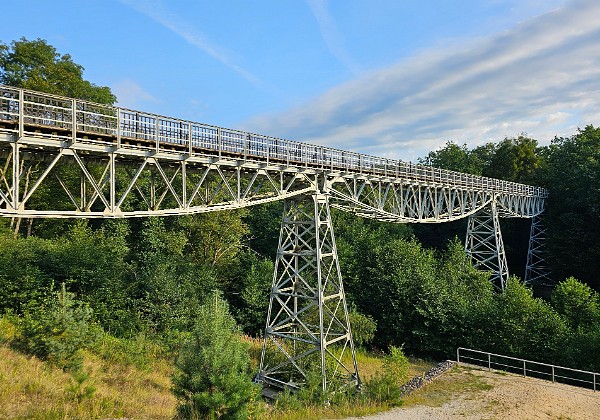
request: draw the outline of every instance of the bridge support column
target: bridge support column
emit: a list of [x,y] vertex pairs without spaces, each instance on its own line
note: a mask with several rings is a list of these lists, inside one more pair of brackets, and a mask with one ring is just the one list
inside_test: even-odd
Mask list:
[[466,237],[465,248],[467,259],[471,261],[476,268],[483,271],[492,271],[492,283],[500,289],[504,289],[509,276],[508,268],[500,227],[499,219],[496,204],[493,199],[491,203],[481,210],[469,217]]
[[335,241],[331,220],[328,194],[317,193],[311,196],[294,197],[285,201],[281,228],[259,370],[256,380],[269,387],[297,389],[306,384],[310,374],[320,374],[323,391],[339,389],[348,386],[359,386],[360,382]]
[[543,249],[546,238],[546,230],[541,221],[541,215],[537,215],[532,218],[526,267],[524,281],[526,285],[551,285],[553,282],[550,277],[550,272],[544,257]]

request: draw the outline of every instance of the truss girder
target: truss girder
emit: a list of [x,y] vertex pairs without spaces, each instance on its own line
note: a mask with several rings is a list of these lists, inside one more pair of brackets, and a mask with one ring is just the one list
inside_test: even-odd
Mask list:
[[[26,143],[12,142],[8,147],[0,148],[0,216],[41,218],[46,217],[73,217],[77,218],[114,217],[140,217],[144,216],[186,214],[231,209],[283,199],[315,190],[314,174],[278,166],[257,165],[233,160],[203,159],[190,159],[183,155],[179,156],[151,154],[138,155],[111,150],[94,150],[76,147],[34,147]],[[49,189],[60,192],[51,198],[47,195]]]
[[473,215],[469,216],[467,230],[465,245],[466,256],[472,263],[474,267],[482,271],[487,271],[491,272],[491,281],[498,288],[503,290],[509,277],[508,266],[502,238],[496,201],[492,200],[489,204]]
[[285,200],[283,217],[273,279],[259,371],[256,380],[271,387],[297,389],[306,383],[308,372],[316,370],[321,373],[323,390],[360,384],[354,348],[329,208],[329,195],[314,192],[311,196],[300,196]]
[[527,260],[524,281],[526,285],[553,285],[554,283],[550,276],[550,270],[545,258],[544,245],[547,238],[546,230],[542,223],[542,217],[539,215],[532,218],[531,224]]
[[[53,138],[46,133],[29,133],[21,137],[11,132],[3,134],[0,127],[0,215],[11,217],[122,217],[194,213],[241,207],[268,201],[278,200],[318,189],[332,193],[332,206],[366,217],[398,223],[436,223],[452,221],[473,214],[495,197],[500,217],[532,217],[544,210],[545,193],[535,187],[525,188],[517,183],[514,187],[497,182],[468,182],[454,173],[432,178],[424,170],[420,181],[418,171],[407,177],[367,174],[329,170],[290,162],[259,162],[240,156],[203,156],[190,153],[177,153],[172,150],[159,152],[130,144],[122,148],[74,139]],[[36,192],[50,181],[60,184],[69,206],[57,207],[37,205]],[[57,174],[64,165],[71,165],[78,169],[88,196],[84,196]],[[314,180],[317,176],[325,183],[319,187]],[[129,200],[135,194],[137,200]]]

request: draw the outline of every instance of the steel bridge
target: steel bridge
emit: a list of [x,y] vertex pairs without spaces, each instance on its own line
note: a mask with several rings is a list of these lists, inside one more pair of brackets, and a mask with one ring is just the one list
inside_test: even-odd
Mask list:
[[542,188],[419,165],[152,114],[0,85],[0,216],[15,218],[116,218],[190,214],[240,208],[283,199],[284,208],[258,380],[269,386],[297,388],[306,382],[309,369],[321,371],[323,389],[360,383],[330,213],[331,207],[381,221],[399,223],[441,223],[469,217],[465,253],[477,268],[491,272],[493,284],[502,289],[509,275],[498,218],[511,217],[532,218],[526,282],[542,281],[546,275],[541,248],[544,232],[540,221],[548,191]]

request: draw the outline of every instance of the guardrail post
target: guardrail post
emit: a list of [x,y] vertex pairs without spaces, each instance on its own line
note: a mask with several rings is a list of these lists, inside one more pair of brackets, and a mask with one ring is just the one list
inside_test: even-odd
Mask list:
[[555,380],[555,368],[553,364],[552,366],[552,381],[554,384]]
[[116,132],[117,148],[118,150],[121,146],[121,112],[120,108],[117,108],[117,117]]
[[524,359],[523,362],[523,369],[524,371],[523,376],[526,377],[526,363]]
[[19,122],[18,131],[19,139],[23,137],[24,133],[24,106],[25,108],[24,99],[24,93],[23,89],[19,89]]
[[155,135],[156,151],[158,154],[159,150],[159,119],[157,115],[155,115]]
[[191,122],[188,122],[188,150],[189,156],[191,156],[193,152],[192,139],[193,141],[193,127]]
[[593,387],[595,393],[596,390],[596,375],[594,372],[593,377]]
[[219,158],[221,157],[222,147],[222,133],[221,128],[217,128],[217,140],[218,154]]
[[72,110],[71,119],[72,128],[71,132],[72,138],[72,142],[75,143],[76,139],[77,126],[76,111],[77,113],[76,100],[72,98],[71,105],[71,112]]
[[492,354],[488,353],[488,371],[491,371],[491,355]]
[[460,357],[459,352],[460,348],[457,348],[456,352],[457,358],[457,363],[460,363]]

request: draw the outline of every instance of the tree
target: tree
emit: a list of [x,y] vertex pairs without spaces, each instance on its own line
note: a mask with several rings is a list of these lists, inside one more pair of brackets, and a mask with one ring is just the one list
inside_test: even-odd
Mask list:
[[481,175],[482,169],[480,162],[472,152],[468,150],[466,144],[459,146],[458,144],[448,141],[445,146],[436,151],[429,152],[426,158],[419,159],[419,163],[454,171],[473,174],[477,175]]
[[235,258],[241,249],[243,237],[249,233],[248,227],[241,218],[247,213],[246,209],[233,211],[222,211],[204,214],[198,214],[178,217],[177,222],[180,229],[187,237],[187,245],[197,264],[217,268],[225,266]]
[[595,325],[600,327],[600,295],[587,285],[580,282],[572,277],[558,284],[552,294],[552,305],[556,311],[560,314],[571,327],[576,330],[580,328],[587,329],[592,329]]
[[30,41],[23,37],[17,41],[12,41],[10,46],[0,43],[0,82],[11,86],[34,90],[106,104],[114,104],[116,98],[109,87],[96,85],[83,79],[84,68],[74,62],[69,54],[59,54],[55,48],[42,39]]
[[506,138],[496,146],[488,165],[484,167],[483,174],[484,176],[516,182],[530,183],[534,178],[535,173],[541,164],[540,158],[536,151],[537,145],[537,141],[520,134],[517,138]]
[[600,129],[589,125],[572,137],[554,139],[551,145],[543,151],[546,163],[542,172],[543,183],[549,190],[548,206],[544,222],[548,229],[548,250],[553,276],[559,279],[573,276],[587,283],[596,289],[600,290],[600,243],[598,239],[600,235]]
[[200,308],[197,325],[190,338],[183,346],[176,364],[179,369],[173,380],[174,385],[173,392],[181,402],[178,411],[183,418],[245,418],[252,407],[252,402],[258,398],[258,387],[252,383],[249,370],[250,358],[248,352],[248,345],[242,341],[236,323],[229,311],[227,304],[215,290],[214,300],[208,302]]

